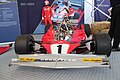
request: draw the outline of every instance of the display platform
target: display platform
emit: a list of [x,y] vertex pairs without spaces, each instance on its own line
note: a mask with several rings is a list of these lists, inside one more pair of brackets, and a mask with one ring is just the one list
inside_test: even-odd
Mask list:
[[[9,50],[11,51],[9,51],[4,54],[0,56],[0,80],[119,80],[120,78],[119,74],[120,70],[120,62],[119,64],[120,58],[120,54],[119,54],[120,52],[112,52],[111,56],[108,58],[110,58],[111,68],[112,69],[108,68],[87,68],[83,69],[85,68],[79,69],[49,69],[34,67],[29,67],[13,66],[9,67],[8,65],[10,60],[14,57],[16,57],[16,55],[14,51],[14,46]],[[42,35],[35,35],[36,39],[40,39]]]

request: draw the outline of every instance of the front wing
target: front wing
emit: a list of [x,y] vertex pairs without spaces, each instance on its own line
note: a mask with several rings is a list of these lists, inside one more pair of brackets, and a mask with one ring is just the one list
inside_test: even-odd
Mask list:
[[107,57],[105,55],[101,55],[85,54],[32,54],[30,55],[18,55],[18,58],[13,58],[9,64],[9,66],[13,65],[26,66],[38,67],[45,68],[54,68],[58,69],[63,68],[81,68],[96,67],[110,67],[109,61]]

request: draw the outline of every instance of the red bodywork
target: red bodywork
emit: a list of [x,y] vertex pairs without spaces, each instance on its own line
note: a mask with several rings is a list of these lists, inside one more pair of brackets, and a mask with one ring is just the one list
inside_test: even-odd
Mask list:
[[4,53],[10,49],[12,45],[13,44],[10,44],[6,46],[0,46],[0,55]]
[[51,45],[56,44],[65,44],[69,45],[69,47],[67,53],[68,54],[70,54],[73,50],[79,46],[81,46],[80,42],[83,40],[86,40],[86,35],[84,31],[84,25],[81,25],[81,29],[80,29],[76,27],[72,27],[74,28],[74,32],[70,41],[62,40],[56,40],[55,37],[56,32],[53,28],[53,26],[50,26],[50,27],[47,33],[43,35],[42,40],[43,41],[42,46],[46,49],[49,54],[53,53],[51,51]]

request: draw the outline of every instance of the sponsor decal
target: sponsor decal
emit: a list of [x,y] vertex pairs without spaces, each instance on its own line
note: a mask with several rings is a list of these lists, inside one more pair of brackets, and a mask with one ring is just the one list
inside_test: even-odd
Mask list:
[[64,62],[69,61],[67,62],[76,61],[76,59],[41,59],[29,58],[19,58],[20,61],[31,62],[35,61],[44,62]]
[[85,62],[102,62],[104,61],[100,58],[83,58],[82,61]]
[[31,62],[36,60],[34,59],[36,58],[19,58],[20,61],[31,61]]

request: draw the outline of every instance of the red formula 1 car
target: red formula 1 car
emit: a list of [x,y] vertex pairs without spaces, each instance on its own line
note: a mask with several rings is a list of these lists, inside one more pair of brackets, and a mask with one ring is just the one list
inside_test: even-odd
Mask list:
[[76,25],[66,18],[61,22],[56,25],[51,25],[47,26],[46,31],[46,33],[42,36],[42,40],[40,41],[36,41],[32,35],[24,35],[18,36],[15,42],[15,49],[16,55],[19,57],[11,59],[10,65],[14,64],[24,66],[45,67],[43,68],[77,68],[96,67],[110,67],[108,57],[110,56],[111,52],[111,41],[109,36],[107,35],[109,34],[93,34],[92,38],[91,39],[87,38],[90,36],[90,28],[87,27],[82,24],[81,26],[76,27],[74,26]]

